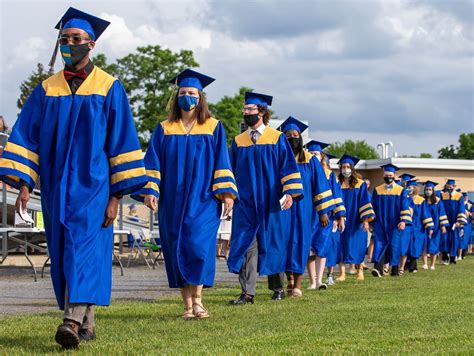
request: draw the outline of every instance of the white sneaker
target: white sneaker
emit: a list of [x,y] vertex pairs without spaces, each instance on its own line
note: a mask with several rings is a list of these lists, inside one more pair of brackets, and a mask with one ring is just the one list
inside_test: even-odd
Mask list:
[[427,270],[428,270],[428,267],[425,263],[422,267],[422,269]]
[[306,288],[309,290],[315,290],[316,288],[316,284],[311,284]]
[[442,264],[447,266],[448,264],[449,266],[449,261],[443,261]]
[[335,285],[335,284],[334,280],[332,276],[328,276],[326,283],[328,285]]
[[430,267],[430,270],[435,270],[435,266],[434,265]]

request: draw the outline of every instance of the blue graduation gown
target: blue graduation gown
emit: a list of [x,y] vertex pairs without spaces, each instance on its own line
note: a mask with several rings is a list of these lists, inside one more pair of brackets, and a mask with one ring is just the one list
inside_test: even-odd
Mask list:
[[433,229],[434,223],[429,211],[428,205],[423,197],[418,195],[411,198],[413,204],[410,209],[412,209],[412,228],[411,232],[409,250],[408,254],[410,258],[418,259],[421,255],[423,251],[424,247],[427,243],[428,235],[428,231]]
[[472,205],[468,200],[466,203],[465,201],[465,210],[466,222],[463,226],[463,230],[464,230],[463,236],[461,238],[461,248],[463,249],[467,249],[470,243],[471,233],[472,227],[470,213],[471,215]]
[[325,172],[326,178],[329,183],[334,200],[333,203],[328,212],[329,224],[325,227],[321,227],[319,224],[319,217],[313,214],[313,229],[312,250],[317,256],[326,258],[326,266],[331,267],[335,266],[337,263],[341,252],[340,247],[340,230],[333,231],[333,223],[335,219],[346,216],[346,210],[343,203],[341,188],[336,176],[334,172],[329,169],[325,168]]
[[442,225],[449,229],[449,225],[444,207],[444,205],[440,202],[440,198],[436,197],[436,202],[432,204],[430,199],[426,200],[430,214],[433,220],[433,232],[432,237],[428,240],[426,248],[427,253],[431,254],[435,254],[439,253],[440,249],[440,239],[442,234],[441,229]]
[[384,184],[375,188],[372,197],[372,206],[375,214],[375,218],[373,222],[374,240],[373,262],[380,262],[382,258],[385,254],[385,262],[388,262],[391,266],[395,266],[399,265],[400,252],[402,247],[403,232],[398,230],[398,224],[402,221],[410,224],[412,220],[409,208],[409,201],[403,188],[396,184],[392,184],[392,189],[388,190]]
[[63,310],[66,284],[70,303],[86,303],[100,305],[109,305],[111,292],[111,260],[113,244],[113,227],[103,228],[104,215],[110,194],[129,194],[144,185],[147,180],[138,138],[124,88],[120,82],[97,67],[95,67],[73,96],[62,71],[39,84],[28,99],[15,125],[0,163],[0,179],[19,189],[21,178],[32,190],[40,175],[42,207],[51,265],[51,276],[59,307]]
[[294,203],[291,208],[291,226],[290,237],[287,252],[286,272],[291,272],[303,274],[305,270],[310,251],[313,232],[312,226],[313,212],[314,210],[318,216],[329,212],[333,205],[326,202],[331,203],[332,195],[329,195],[330,187],[324,170],[318,159],[310,153],[305,150],[305,162],[298,162],[298,166],[303,184],[304,198]]
[[188,134],[181,122],[162,121],[156,128],[145,156],[145,162],[149,181],[144,188],[132,195],[135,200],[143,201],[145,195],[152,194],[159,198],[158,213],[160,235],[168,280],[170,288],[181,288],[187,285],[203,285],[207,287],[213,287],[216,267],[215,248],[220,220],[223,194],[228,193],[235,199],[239,196],[229,160],[224,127],[217,119],[209,118],[204,124],[196,123]]
[[465,215],[465,209],[463,197],[461,193],[454,191],[451,196],[448,192],[443,192],[441,195],[441,200],[444,206],[448,219],[449,225],[447,228],[446,240],[442,242],[440,248],[442,252],[448,252],[452,257],[457,256],[458,251],[461,247],[460,227],[455,229],[456,230],[452,230],[453,225],[457,222],[462,225],[467,222]]
[[362,222],[366,221],[370,222],[374,220],[375,216],[370,197],[366,184],[363,180],[359,179],[353,188],[342,185],[342,196],[347,215],[345,231],[341,235],[341,254],[339,262],[350,264],[359,264],[363,262],[366,254],[367,246],[368,232],[363,231]]
[[230,157],[234,171],[240,196],[240,200],[234,209],[232,223],[232,237],[228,261],[229,272],[239,273],[241,269],[245,255],[252,242],[257,238],[258,250],[258,274],[263,275],[271,275],[285,271],[288,241],[290,237],[291,217],[291,208],[282,212],[279,201],[285,194],[289,194],[295,199],[301,198],[303,194],[303,189],[301,177],[293,152],[284,134],[268,126],[254,145],[247,131],[235,137],[232,143]]

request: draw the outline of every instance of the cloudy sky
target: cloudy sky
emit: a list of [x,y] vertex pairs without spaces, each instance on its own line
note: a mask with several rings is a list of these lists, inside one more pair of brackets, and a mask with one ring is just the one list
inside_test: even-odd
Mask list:
[[474,132],[474,6],[471,0],[353,1],[216,0],[112,1],[21,1],[0,0],[1,35],[0,48],[0,111],[11,125],[17,116],[16,101],[19,95],[19,85],[33,70],[37,62],[48,63],[56,35],[53,27],[66,9],[71,5],[109,20],[113,23],[97,43],[96,50],[113,59],[126,55],[140,45],[157,44],[175,50],[183,48],[193,50],[202,71],[218,79],[207,91],[210,101],[216,101],[224,95],[233,95],[242,86],[253,87],[256,91],[274,95],[273,110],[282,118],[292,115],[310,123],[310,136],[321,141],[333,142],[348,139],[365,139],[374,146],[381,141],[392,141],[397,154],[436,153],[440,147],[456,143],[460,132]]

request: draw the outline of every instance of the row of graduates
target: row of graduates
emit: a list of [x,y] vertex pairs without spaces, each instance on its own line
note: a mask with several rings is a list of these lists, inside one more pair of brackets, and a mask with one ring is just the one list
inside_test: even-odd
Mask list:
[[[234,138],[229,152],[223,125],[209,113],[203,91],[214,79],[190,69],[183,71],[170,81],[178,86],[169,117],[156,126],[144,159],[124,87],[121,82],[90,62],[89,52],[110,23],[71,7],[55,27],[59,30],[58,46],[66,68],[38,84],[24,105],[0,160],[0,180],[20,190],[16,210],[26,210],[30,194],[40,179],[42,207],[51,266],[51,277],[59,308],[64,310],[63,321],[56,331],[56,341],[65,348],[77,347],[80,342],[95,339],[94,305],[106,306],[110,304],[113,239],[113,224],[120,198],[129,194],[158,212],[160,234],[169,286],[181,289],[184,307],[183,319],[202,319],[210,316],[202,301],[202,289],[213,285],[215,273],[215,245],[223,204],[227,216],[233,208],[232,241],[228,263],[229,270],[239,275],[243,294],[231,304],[253,303],[257,274],[267,275],[276,301],[283,297],[283,272],[287,272],[294,285],[292,294],[296,296],[301,292],[301,279],[311,248],[316,256],[317,287],[322,287],[322,272],[327,260],[339,262],[331,247],[339,228],[343,262],[361,264],[364,257],[369,223],[374,223],[375,256],[395,256],[394,229],[398,221],[413,221],[402,189],[382,187],[391,193],[376,190],[372,202],[365,183],[355,175],[356,158],[346,155],[340,159],[341,174],[338,178],[321,164],[322,145],[315,142],[304,151],[301,133],[307,127],[292,117],[278,130],[269,127],[271,96],[250,92],[246,93],[242,112],[249,129]],[[447,212],[449,223],[464,222],[462,212],[450,216],[451,206]]]

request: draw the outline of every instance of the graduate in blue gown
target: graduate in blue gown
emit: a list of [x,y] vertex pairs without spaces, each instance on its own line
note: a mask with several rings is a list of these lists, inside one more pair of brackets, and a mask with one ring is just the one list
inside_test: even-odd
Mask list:
[[146,184],[146,176],[139,142],[125,91],[120,81],[93,65],[89,58],[89,52],[109,23],[86,13],[70,8],[58,23],[60,51],[66,68],[43,81],[33,90],[14,126],[0,163],[0,179],[21,191],[16,210],[25,210],[29,195],[40,178],[42,209],[51,264],[51,277],[59,309],[64,309],[64,322],[58,329],[55,340],[65,347],[77,347],[85,331],[92,338],[94,325],[92,305],[108,306],[110,302],[111,290],[113,239],[113,224],[121,196],[130,193]]
[[209,314],[202,304],[202,287],[213,287],[216,267],[216,258],[215,254],[217,233],[220,223],[222,201],[225,207],[224,216],[228,215],[233,207],[234,199],[238,199],[238,193],[228,154],[224,126],[209,113],[203,89],[215,79],[187,68],[171,81],[179,86],[168,119],[158,124],[153,134],[145,156],[145,162],[149,180],[147,186],[132,196],[138,200],[144,201],[147,206],[154,210],[158,209],[159,230],[168,280],[170,288],[180,288],[184,305],[183,319],[206,318]]
[[303,275],[310,252],[313,232],[312,226],[312,222],[314,211],[317,215],[319,224],[319,217],[327,218],[327,213],[331,210],[331,205],[325,206],[325,202],[331,201],[332,197],[328,195],[317,204],[312,202],[314,197],[325,195],[330,189],[326,175],[321,164],[317,158],[303,148],[303,140],[301,133],[307,129],[307,125],[296,119],[290,116],[280,127],[287,137],[296,159],[301,176],[304,192],[304,198],[293,203],[291,210],[291,225],[290,238],[287,250],[286,272],[288,280],[288,293],[294,297],[298,297],[302,296],[301,284]]
[[[308,265],[308,273],[310,277],[310,282],[309,289],[326,290],[328,285],[334,284],[331,268],[336,265],[339,248],[340,231],[344,230],[345,222],[345,209],[342,202],[340,187],[334,174],[331,170],[329,166],[328,154],[322,150],[330,145],[319,141],[312,140],[304,146],[310,153],[317,157],[324,169],[325,177],[329,184],[331,193],[334,200],[330,206],[328,201],[329,214],[328,212],[329,223],[325,226],[319,223],[319,219],[316,213],[313,211],[313,236],[311,250],[312,255]],[[324,267],[328,265],[328,260],[330,264],[328,267],[328,278],[325,284],[322,281]]]
[[454,190],[455,186],[455,179],[448,179],[445,186],[445,190],[441,195],[441,200],[444,206],[448,219],[449,225],[447,228],[446,240],[442,241],[440,248],[441,248],[443,264],[456,263],[457,257],[461,255],[461,232],[462,228],[467,222],[465,214],[465,206],[462,194]]
[[374,268],[372,272],[375,277],[383,277],[383,266],[386,261],[392,268],[392,276],[398,275],[398,267],[400,262],[403,233],[406,223],[410,223],[412,220],[409,208],[409,201],[402,187],[394,183],[395,173],[399,168],[391,164],[382,165],[384,177],[384,184],[377,186],[373,192],[372,199],[372,206],[375,214],[375,218],[372,222],[374,237],[374,250],[373,254]]
[[464,202],[465,206],[465,210],[466,222],[463,226],[463,232],[461,240],[461,247],[462,253],[460,258],[465,259],[466,254],[467,254],[470,242],[471,230],[472,232],[471,215],[472,205],[469,201],[467,192],[462,192]]
[[[283,133],[268,126],[270,118],[269,106],[272,102],[272,96],[247,91],[243,110],[244,120],[249,129],[235,137],[231,145],[230,157],[239,190],[240,200],[233,213],[232,226],[232,237],[228,260],[228,267],[230,272],[238,274],[242,292],[239,298],[231,301],[230,304],[237,305],[253,303],[256,290],[257,274],[268,276],[269,289],[273,291],[272,299],[278,301],[284,298],[283,284],[287,258],[287,250],[291,229],[291,207],[294,199],[301,199],[303,195],[303,187],[301,177],[292,148]],[[319,205],[319,199],[315,198],[315,205]]]
[[428,206],[433,223],[433,232],[431,236],[426,238],[423,250],[423,268],[428,270],[428,253],[430,256],[431,262],[430,269],[435,271],[435,264],[439,250],[439,246],[441,235],[446,235],[447,231],[447,226],[449,225],[445,210],[440,198],[435,195],[435,188],[438,183],[429,180],[424,183],[424,198]]
[[[424,247],[428,238],[431,238],[434,228],[434,223],[429,210],[426,200],[418,194],[417,179],[408,180],[406,187],[406,191],[411,201],[410,207],[412,218],[412,226],[408,251],[409,263],[409,272],[417,272],[417,259],[422,255]],[[404,264],[401,263],[400,270],[404,270]]]
[[339,161],[340,173],[338,177],[342,190],[342,197],[346,212],[346,220],[345,229],[341,236],[341,254],[338,262],[340,266],[341,274],[345,275],[345,264],[355,264],[357,272],[357,280],[364,280],[363,265],[367,249],[369,222],[374,221],[375,215],[371,202],[371,200],[365,181],[359,178],[355,168],[359,160],[359,158],[344,154]]

